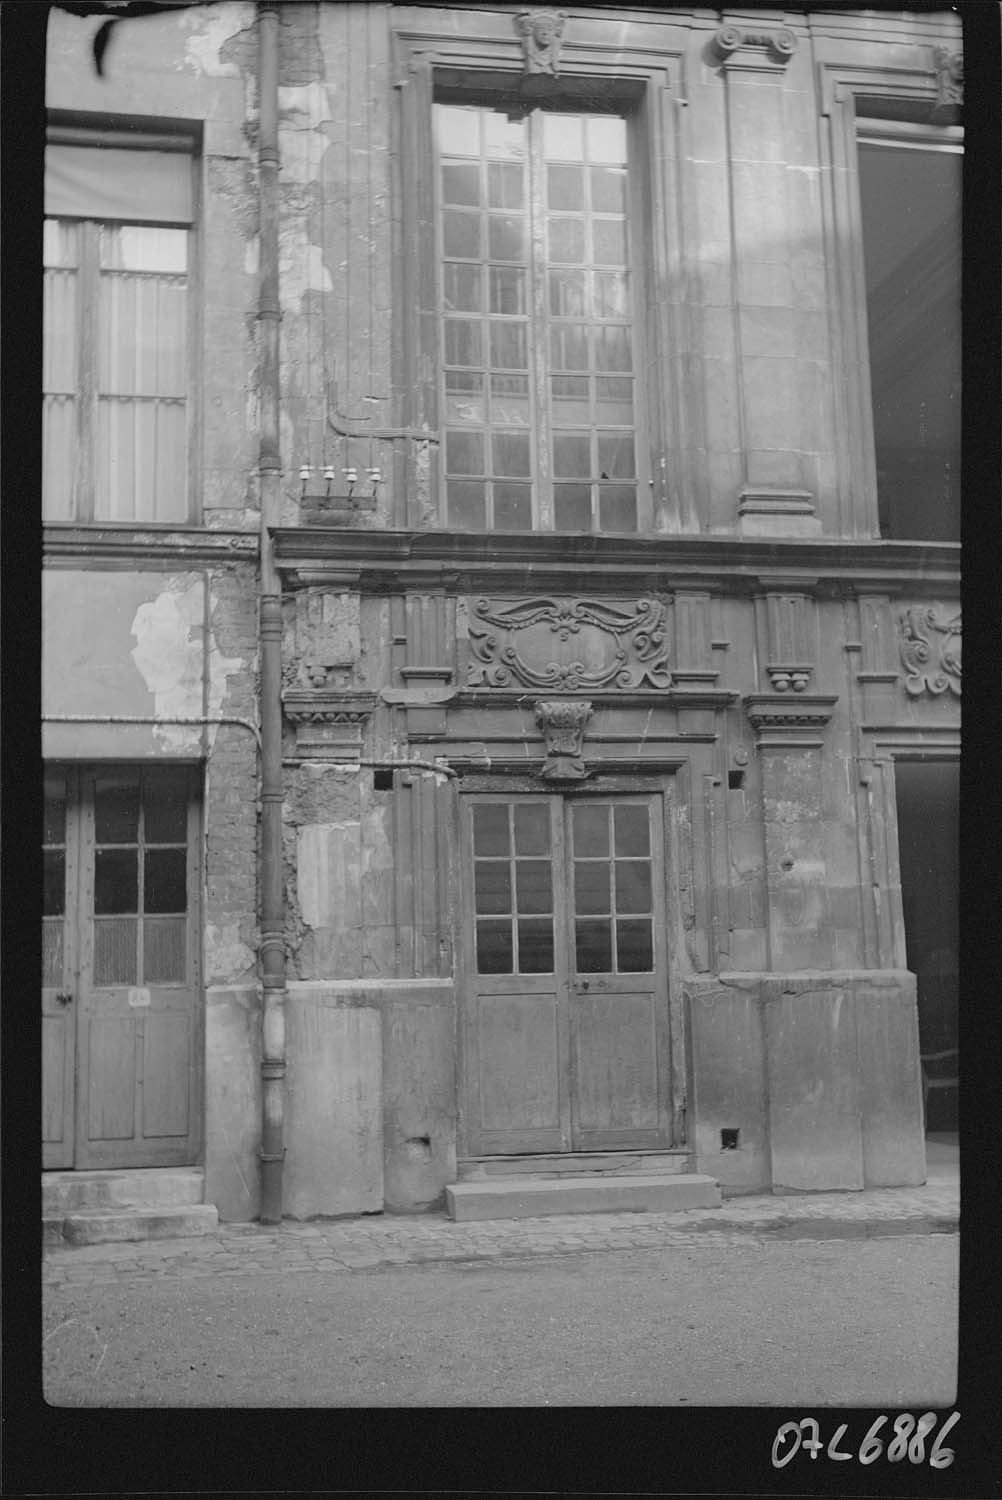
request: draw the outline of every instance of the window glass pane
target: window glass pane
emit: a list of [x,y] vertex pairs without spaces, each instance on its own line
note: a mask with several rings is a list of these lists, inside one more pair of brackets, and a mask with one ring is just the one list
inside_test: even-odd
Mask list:
[[614,810],[615,852],[617,856],[643,856],[650,852],[649,813],[647,807],[639,804],[617,804]]
[[143,983],[148,984],[176,983],[183,982],[186,976],[186,950],[187,924],[184,918],[169,918],[145,919],[144,932]]
[[606,371],[624,370],[629,372],[632,368],[631,337],[629,329],[625,327],[602,325],[594,329],[595,362],[596,369]]
[[493,368],[526,369],[528,365],[527,342],[527,329],[524,323],[490,322],[490,361]]
[[144,860],[144,910],[149,913],[180,913],[186,911],[186,870],[187,854],[185,849],[165,849],[146,850]]
[[554,219],[549,220],[548,230],[549,256],[555,262],[581,263],[585,258],[584,249],[584,225],[582,220],[566,218]]
[[613,116],[592,116],[587,119],[588,158],[591,162],[624,163],[627,159],[626,121],[622,118]]
[[649,860],[617,860],[615,868],[616,892],[616,908],[618,912],[633,913],[646,913],[651,911],[651,870]]
[[481,392],[483,388],[483,378],[482,373],[451,370],[447,370],[445,377],[446,391],[451,392]]
[[519,164],[489,162],[488,167],[488,205],[493,208],[521,209],[523,205],[524,168]]
[[483,440],[481,434],[449,431],[446,435],[447,470],[453,474],[482,474],[484,470]]
[[50,845],[63,843],[65,838],[65,809],[66,791],[64,774],[57,772],[45,772],[44,777],[44,820],[43,843]]
[[48,521],[72,520],[77,448],[77,417],[76,402],[70,395],[45,396],[43,411],[42,501],[44,518]]
[[617,968],[619,972],[652,972],[654,967],[653,956],[652,927],[650,920],[619,920],[616,925],[617,951]]
[[590,171],[591,209],[596,212],[626,213],[626,174],[624,169],[609,167],[592,167]]
[[492,441],[493,455],[493,470],[495,474],[516,476],[530,474],[530,466],[529,433],[494,433]]
[[589,434],[569,434],[553,433],[553,473],[556,478],[588,477],[591,473],[591,438]]
[[620,220],[595,219],[592,224],[594,260],[598,263],[620,265],[626,263],[626,230],[625,221]]
[[582,118],[578,116],[555,113],[547,113],[543,115],[544,127],[544,154],[548,160],[581,161],[583,152],[582,131]]
[[477,967],[479,974],[513,973],[513,949],[511,924],[509,920],[479,919],[476,924]]
[[485,140],[486,155],[494,159],[501,157],[524,158],[527,125],[525,120],[510,120],[504,112],[491,110],[484,112]]
[[589,369],[588,337],[588,329],[586,325],[569,324],[558,324],[551,327],[550,334],[551,360],[553,369],[564,370]]
[[550,165],[547,169],[547,202],[549,209],[581,211],[585,208],[583,170],[575,166],[561,165]]
[[95,786],[95,836],[97,844],[122,843],[135,843],[138,837],[139,793],[139,774],[109,772],[97,778]]
[[43,855],[43,916],[60,916],[64,914],[65,898],[65,854],[64,850],[46,849]]
[[519,855],[544,855],[550,852],[550,829],[548,809],[542,805],[521,803],[513,808],[514,822],[515,852]]
[[525,221],[522,217],[491,214],[488,218],[488,254],[491,259],[506,261],[524,260],[526,253]]
[[624,434],[598,433],[598,463],[600,478],[607,479],[630,478],[635,476],[634,442],[633,433]]
[[475,903],[477,912],[491,914],[510,912],[512,910],[510,865],[508,861],[487,861],[477,859],[475,863]]
[[596,379],[596,402],[595,415],[597,421],[632,426],[634,421],[633,394],[633,379],[621,377],[599,376]]
[[47,218],[44,222],[43,237],[43,254],[45,267],[75,267],[78,263],[78,248],[79,226],[73,222]]
[[613,485],[602,485],[599,491],[599,513],[601,529],[609,531],[637,531],[637,506],[636,491],[632,487]]
[[529,426],[530,416],[528,394],[521,395],[507,394],[503,390],[495,395],[497,389],[494,378],[492,380],[491,417],[493,422],[500,424]]
[[582,425],[589,425],[592,419],[592,409],[589,397],[590,385],[587,377],[551,376],[551,392],[553,403],[553,420],[555,426],[562,427],[569,424]]
[[134,849],[98,849],[95,853],[95,874],[94,907],[95,914],[135,913],[138,909],[138,851]]
[[588,315],[586,271],[573,270],[550,271],[548,278],[551,316],[583,318]]
[[132,985],[136,983],[137,973],[137,949],[138,921],[134,918],[98,920],[94,922],[94,980],[97,985]]
[[552,920],[536,918],[518,921],[518,930],[519,973],[552,973],[554,969],[554,952]]
[[480,152],[480,110],[475,108],[437,104],[435,108],[435,125],[439,148],[444,154],[453,155],[478,156]]
[[591,531],[591,486],[556,484],[554,488],[554,518],[556,531]]
[[486,487],[483,481],[478,482],[458,481],[450,479],[446,482],[448,523],[460,529],[486,530]]
[[188,786],[187,771],[172,771],[147,772],[143,794],[144,818],[144,838],[147,843],[185,843],[187,838]]
[[442,166],[441,177],[442,198],[444,203],[455,205],[479,206],[481,202],[480,181],[480,167],[476,162],[464,163],[444,162]]
[[483,396],[453,396],[446,394],[446,420],[448,424],[469,423],[483,424],[486,417],[486,404]]
[[445,360],[448,365],[478,365],[482,363],[481,325],[480,320],[449,318],[445,322]]
[[509,827],[507,806],[496,804],[477,804],[473,809],[474,851],[478,857],[489,856],[509,856]]
[[102,270],[115,270],[139,272],[159,272],[183,275],[187,268],[188,230],[124,224],[120,225],[101,225],[99,232],[99,263]]
[[609,809],[607,804],[579,804],[573,807],[573,847],[576,856],[604,856],[609,854],[609,828],[608,821]]
[[483,217],[478,213],[473,213],[456,209],[445,209],[442,216],[443,230],[443,248],[446,255],[478,260],[482,253],[481,223]]
[[576,970],[580,973],[612,973],[612,961],[611,920],[578,920],[575,925],[576,949]]
[[598,270],[594,274],[595,298],[595,316],[600,317],[624,317],[629,314],[630,306],[628,276],[626,272]]
[[444,281],[443,292],[445,309],[451,311],[481,311],[481,267],[447,262],[444,267]]
[[550,860],[520,860],[516,861],[516,880],[517,908],[520,913],[544,913],[551,912],[553,908],[552,891],[552,874]]
[[526,272],[521,269],[502,267],[489,267],[490,296],[489,311],[496,314],[521,315],[526,312]]
[[502,483],[498,482],[494,486],[494,526],[498,531],[532,530],[532,497],[531,486]]
[[43,362],[43,390],[49,394],[74,394],[78,385],[77,311],[77,272],[70,270],[47,270],[44,279]]
[[611,909],[611,892],[609,866],[606,862],[576,860],[574,870],[575,896],[575,909],[578,914],[598,914],[609,913]]

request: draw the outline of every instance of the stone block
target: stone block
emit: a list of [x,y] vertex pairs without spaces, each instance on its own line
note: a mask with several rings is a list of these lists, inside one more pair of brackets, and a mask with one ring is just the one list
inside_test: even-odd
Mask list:
[[889,975],[881,986],[860,984],[856,992],[856,1019],[860,1076],[859,1095],[863,1126],[863,1164],[865,1187],[917,1185],[925,1181],[926,1171],[918,1028],[914,975],[902,973]]
[[772,247],[765,245],[751,251],[737,262],[737,297],[742,305],[783,307],[792,308],[796,306],[796,302],[789,264]]
[[791,308],[766,305],[753,306],[742,304],[739,309],[739,321],[742,356],[788,357],[794,352],[794,314]]
[[205,994],[205,1200],[216,1206],[221,1222],[245,1222],[256,1218],[259,1211],[259,1164],[257,1155],[261,1125],[261,1020],[260,997],[256,986],[213,986]]
[[[750,1189],[769,1185],[766,1083],[762,1018],[758,986],[753,982],[747,985],[687,986],[685,996],[690,1052],[690,1143],[696,1154],[697,1169],[711,1173],[727,1186]],[[738,1149],[722,1150],[721,1131],[738,1129]]]
[[446,1187],[446,1203],[451,1218],[458,1222],[528,1218],[579,1213],[620,1212],[671,1212],[703,1207],[720,1207],[720,1188],[712,1178],[703,1174],[650,1174],[604,1178],[543,1180],[531,1178],[456,1183]]
[[455,1042],[455,1000],[452,985],[414,981],[385,988],[380,994],[383,1007],[384,1147],[385,1198],[387,1207],[402,1210],[426,1209],[440,1202],[447,1183],[453,1180],[456,1170],[455,1109],[456,1069]]
[[773,86],[748,87],[736,79],[729,91],[728,108],[732,158],[735,162],[755,163],[784,161],[787,150],[782,108],[783,96],[780,88]]
[[773,981],[765,1006],[766,1065],[769,1090],[769,1120],[773,1189],[821,1190],[858,1189],[864,1187],[858,1052],[852,997],[843,988],[823,987],[799,993],[781,993],[782,981]]
[[704,359],[702,363],[704,382],[704,396],[703,419],[707,448],[730,451],[740,446],[740,425],[738,411],[738,392],[733,361],[722,359]]
[[284,1213],[293,1218],[371,1212],[383,1209],[382,1132],[382,1046],[380,1010],[320,985],[290,984],[286,1005],[287,1073],[286,1098],[286,1156],[283,1187]]
[[301,917],[305,924],[315,929],[338,927],[357,927],[361,922],[360,872],[361,867],[360,827],[356,821],[304,826],[297,831],[297,887]]
[[786,260],[788,243],[787,212],[787,169],[779,163],[734,161],[731,166],[734,222],[738,259],[745,253],[770,261]]
[[778,450],[785,452],[798,449],[799,425],[797,413],[797,362],[792,358],[768,358],[760,356],[742,357],[741,369],[744,395],[746,440],[750,449]]

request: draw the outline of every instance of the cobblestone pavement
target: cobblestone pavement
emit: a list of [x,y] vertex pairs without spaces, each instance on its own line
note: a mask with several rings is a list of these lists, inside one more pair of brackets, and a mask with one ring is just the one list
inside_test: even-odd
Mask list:
[[725,1200],[720,1208],[667,1213],[578,1214],[516,1220],[454,1223],[443,1214],[412,1216],[377,1215],[345,1220],[285,1222],[280,1226],[221,1225],[215,1233],[189,1238],[44,1250],[43,1281],[49,1289],[172,1277],[182,1278],[313,1269],[327,1273],[370,1270],[400,1264],[482,1261],[694,1244],[746,1247],[778,1238],[853,1238],[892,1234],[947,1232],[958,1228],[959,1186],[956,1178],[944,1177],[917,1188],[799,1195],[758,1195]]

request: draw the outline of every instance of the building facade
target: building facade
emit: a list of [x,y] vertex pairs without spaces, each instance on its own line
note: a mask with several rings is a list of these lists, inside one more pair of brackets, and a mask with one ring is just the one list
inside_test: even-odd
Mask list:
[[51,11],[47,86],[43,712],[45,824],[43,1166],[50,1171],[204,1166],[206,1198],[226,1221],[431,1208],[459,1176],[511,1161],[653,1158],[714,1176],[725,1190],[862,1188],[924,1181],[924,1128],[955,1128],[959,701],[959,262],[963,71],[957,16],[849,10],[223,3],[115,20],[98,73],[90,53],[101,19]]

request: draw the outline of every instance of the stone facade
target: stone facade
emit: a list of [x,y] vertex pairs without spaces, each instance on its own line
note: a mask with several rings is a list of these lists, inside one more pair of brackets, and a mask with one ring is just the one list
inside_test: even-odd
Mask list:
[[[528,59],[514,8],[368,5],[279,6],[279,252],[282,514],[269,542],[281,582],[286,986],[285,1212],[297,1217],[436,1206],[470,1148],[470,856],[461,828],[465,798],[601,789],[663,808],[664,990],[672,1144],[731,1190],[864,1188],[924,1181],[923,1104],[914,972],[909,971],[895,807],[895,761],[958,754],[960,677],[959,548],[950,542],[881,541],[866,372],[853,115],[857,95],[906,98],[956,132],[959,103],[944,112],[937,51],[959,52],[959,22],[950,14],[570,8]],[[48,107],[72,113],[182,117],[200,123],[198,512],[186,528],[55,525],[47,528],[46,757],[56,760],[182,758],[203,766],[204,1133],[208,1196],[229,1221],[256,1217],[261,1103],[256,739],[258,680],[258,95],[256,6],[233,1],[119,25],[103,82],[87,70],[96,20],[51,14]],[[430,107],[437,81],[477,71],[628,86],[644,143],[651,528],[635,536],[460,532],[442,524],[440,419],[436,408]],[[109,600],[107,623],[81,648],[73,624],[95,593]]]

